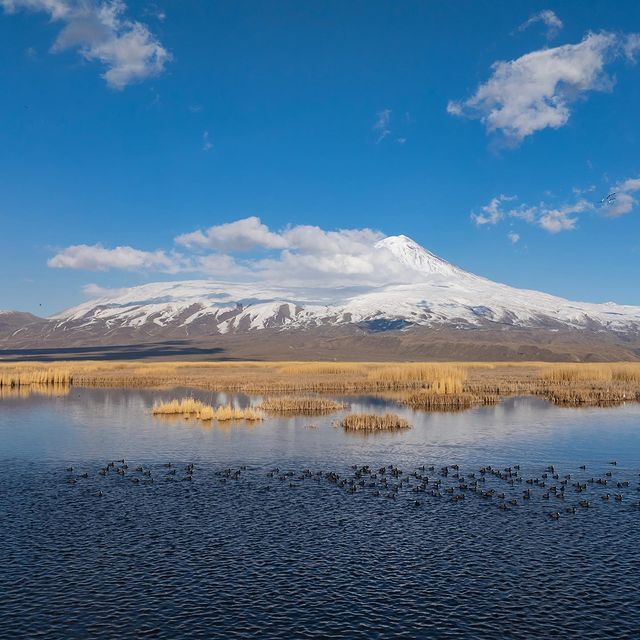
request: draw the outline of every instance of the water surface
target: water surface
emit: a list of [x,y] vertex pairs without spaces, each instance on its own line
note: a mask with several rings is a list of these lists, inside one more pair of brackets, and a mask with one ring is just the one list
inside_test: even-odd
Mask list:
[[[422,413],[399,409],[373,397],[348,398],[351,411],[399,412],[413,424],[411,431],[366,435],[345,433],[334,425],[340,415],[268,419],[264,423],[213,426],[194,421],[157,419],[149,414],[154,400],[179,396],[185,391],[72,390],[64,396],[0,399],[0,507],[3,525],[0,568],[0,629],[10,637],[89,638],[131,637],[196,638],[262,637],[573,638],[640,638],[640,537],[639,531],[640,405],[607,409],[561,409],[534,398],[509,399],[500,405],[458,413]],[[260,398],[194,392],[209,402],[256,403]],[[522,482],[501,480],[482,466],[501,470],[519,464]],[[127,463],[124,477],[111,469],[103,477],[98,471],[110,460]],[[564,500],[545,493],[565,481]],[[479,492],[461,489],[458,473],[468,485],[478,479]],[[541,477],[554,464],[559,479]],[[519,502],[501,511],[500,503]],[[573,484],[587,484],[579,494]]]

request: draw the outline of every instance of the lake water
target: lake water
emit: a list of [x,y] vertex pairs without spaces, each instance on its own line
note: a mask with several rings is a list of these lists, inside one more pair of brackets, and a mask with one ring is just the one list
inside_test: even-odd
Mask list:
[[[423,413],[404,410],[373,397],[348,398],[350,411],[397,412],[414,425],[410,431],[366,435],[345,433],[333,423],[341,416],[278,418],[256,424],[204,425],[194,420],[152,418],[149,412],[154,400],[183,396],[185,391],[137,391],[72,389],[65,397],[0,398],[0,638],[110,638],[114,637],[205,638],[640,638],[640,492],[640,404],[606,409],[561,409],[534,398],[511,398],[497,406],[456,413]],[[260,398],[193,392],[207,402],[255,403]],[[122,458],[127,462],[124,476],[114,471]],[[117,461],[103,476],[99,472],[109,461]]]

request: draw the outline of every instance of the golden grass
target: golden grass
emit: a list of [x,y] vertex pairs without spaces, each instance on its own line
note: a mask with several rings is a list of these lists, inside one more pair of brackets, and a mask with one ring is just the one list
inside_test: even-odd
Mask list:
[[172,415],[179,414],[194,414],[198,415],[209,406],[202,402],[189,397],[178,400],[176,399],[166,402],[156,403],[153,407],[152,412],[154,415],[161,414],[168,414]]
[[41,368],[27,368],[15,370],[0,370],[0,387],[18,387],[36,385],[69,385],[72,381],[72,374],[68,369],[54,368],[45,369]]
[[383,415],[371,414],[351,414],[347,415],[340,421],[339,425],[347,431],[374,431],[397,430],[409,429],[410,425],[408,421],[395,414],[388,413]]
[[553,403],[564,406],[608,406],[640,400],[640,365],[636,363],[599,363],[591,364],[553,365],[541,368],[539,375],[540,386],[533,392],[543,396]]
[[405,404],[415,409],[424,410],[437,410],[441,411],[466,409],[478,405],[492,405],[498,403],[499,399],[497,395],[485,395],[467,392],[453,393],[440,393],[429,390],[424,390],[405,395],[401,400]]
[[319,415],[337,411],[344,408],[344,404],[331,399],[316,397],[286,397],[273,397],[265,399],[258,407],[259,410],[273,413],[286,414],[311,415]]
[[549,366],[542,369],[540,373],[540,378],[545,381],[558,383],[595,382],[619,382],[640,384],[640,365],[633,363],[621,363],[617,364],[578,364],[559,366]]
[[433,365],[415,365],[379,363],[269,363],[258,362],[228,363],[214,362],[210,363],[164,363],[160,365],[149,363],[119,363],[118,369],[108,363],[82,363],[74,373],[74,383],[84,386],[148,387],[161,386],[191,386],[200,388],[261,394],[326,393],[358,393],[431,387],[438,390],[460,389],[466,376],[466,366]]
[[305,376],[330,375],[339,375],[362,374],[366,373],[366,365],[359,363],[339,362],[298,362],[296,363],[287,363],[278,367],[279,372],[286,375]]
[[606,405],[639,399],[640,391],[640,363],[559,364],[537,363],[432,363],[327,362],[129,362],[90,361],[49,363],[0,363],[0,389],[17,388],[40,384],[71,384],[75,386],[129,388],[164,388],[181,387],[272,396],[277,395],[304,397],[308,394],[396,394],[400,401],[427,410],[488,403],[488,398],[516,395],[538,395],[558,404],[573,406],[581,404]]
[[152,409],[152,415],[181,415],[189,417],[194,417],[204,421],[212,420],[223,421],[239,420],[256,421],[263,419],[260,413],[251,408],[242,409],[234,407],[229,404],[216,407],[211,406],[189,397],[155,404]]
[[379,366],[368,371],[367,378],[371,380],[394,385],[413,385],[418,382],[431,386],[446,387],[447,385],[461,387],[467,377],[466,368],[460,365],[424,364],[404,363],[406,364]]

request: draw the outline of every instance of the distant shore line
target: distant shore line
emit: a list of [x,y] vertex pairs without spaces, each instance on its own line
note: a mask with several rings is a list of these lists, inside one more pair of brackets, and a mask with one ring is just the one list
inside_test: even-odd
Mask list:
[[[389,362],[255,362],[117,362],[105,361],[71,362],[60,361],[52,363],[0,363],[0,398],[15,393],[42,392],[51,395],[64,392],[65,387],[155,388],[185,387],[215,391],[227,391],[269,396],[376,394],[417,410],[457,410],[498,403],[502,397],[532,395],[542,397],[559,406],[607,406],[640,401],[640,363],[580,363],[572,364],[480,362],[419,363]],[[297,403],[289,399],[289,405],[294,407]],[[298,404],[304,406],[304,397]]]

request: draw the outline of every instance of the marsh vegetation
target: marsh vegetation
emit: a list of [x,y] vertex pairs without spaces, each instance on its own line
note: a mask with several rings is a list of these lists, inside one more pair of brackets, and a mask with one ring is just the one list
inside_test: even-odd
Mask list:
[[0,387],[5,388],[14,388],[34,386],[45,387],[50,385],[55,386],[67,386],[71,384],[72,380],[72,375],[70,370],[61,366],[48,367],[34,366],[29,365],[25,366],[3,366],[0,369]]
[[228,404],[216,407],[209,405],[190,397],[180,399],[176,399],[166,402],[156,403],[152,410],[153,415],[174,416],[180,415],[188,417],[194,417],[204,421],[214,420],[221,421],[241,420],[254,421],[262,420],[262,415],[258,412],[251,408],[242,409]]
[[258,409],[267,412],[281,414],[312,415],[319,415],[329,413],[343,409],[345,405],[341,402],[326,398],[316,397],[305,397],[278,396],[266,398],[258,407]]
[[410,429],[410,425],[408,421],[395,414],[387,413],[382,415],[376,414],[349,414],[343,417],[339,424],[344,429],[348,431],[384,431]]
[[323,413],[341,409],[338,401],[320,397],[324,395],[376,394],[418,410],[454,410],[499,402],[501,397],[519,395],[541,396],[556,404],[566,406],[605,406],[640,400],[640,363],[429,363],[321,362],[117,362],[94,361],[78,363],[17,364],[0,363],[0,389],[43,388],[62,388],[66,386],[129,388],[159,388],[186,387],[203,390],[237,392],[265,396],[260,409],[268,412],[287,414]]

